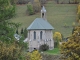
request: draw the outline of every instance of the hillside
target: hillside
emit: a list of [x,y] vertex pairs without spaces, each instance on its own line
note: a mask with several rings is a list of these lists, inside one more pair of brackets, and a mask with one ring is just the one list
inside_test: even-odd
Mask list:
[[[53,32],[58,31],[64,35],[64,37],[66,37],[70,35],[72,30],[72,23],[75,22],[76,18],[77,5],[75,4],[57,4],[53,1],[49,1],[45,6],[45,7],[47,11],[47,19],[55,29],[54,31],[53,29]],[[34,15],[28,16],[26,13],[27,7],[26,3],[25,5],[17,5],[16,8],[16,13],[15,17],[10,20],[14,22],[18,22],[22,23],[22,26],[18,29],[21,30],[21,28],[27,28],[35,18],[37,18],[41,16],[40,13],[40,12]],[[63,27],[66,23],[69,27],[67,28]]]

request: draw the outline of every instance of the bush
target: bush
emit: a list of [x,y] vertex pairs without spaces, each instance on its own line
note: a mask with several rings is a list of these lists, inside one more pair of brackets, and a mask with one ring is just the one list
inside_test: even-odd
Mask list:
[[34,0],[33,4],[33,8],[35,12],[39,12],[41,9],[41,5],[39,0]]
[[23,34],[23,27],[21,30],[21,34]]
[[41,51],[45,51],[49,49],[49,46],[46,44],[42,45],[39,47],[40,52]]
[[6,44],[2,42],[0,42],[0,60],[19,60],[17,59],[22,60],[18,58],[20,58],[20,56],[23,57],[21,56],[22,52],[21,49],[18,45],[14,43],[10,44]]
[[27,10],[29,15],[33,15],[34,13],[33,7],[31,3],[29,2],[27,5]]

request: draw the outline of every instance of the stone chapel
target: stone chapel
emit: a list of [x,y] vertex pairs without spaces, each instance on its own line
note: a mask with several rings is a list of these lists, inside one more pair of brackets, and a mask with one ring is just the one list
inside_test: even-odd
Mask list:
[[46,44],[49,45],[49,49],[54,49],[54,45],[53,34],[52,30],[54,29],[47,20],[46,17],[46,10],[44,6],[43,6],[41,10],[41,18],[36,18],[27,29],[28,31],[28,37],[29,49],[32,51],[34,48],[39,49],[40,45]]

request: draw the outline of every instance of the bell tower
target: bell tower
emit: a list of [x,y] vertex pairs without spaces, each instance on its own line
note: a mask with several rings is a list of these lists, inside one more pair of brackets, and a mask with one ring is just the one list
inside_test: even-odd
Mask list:
[[42,17],[45,21],[46,19],[46,10],[44,6],[43,6],[41,10],[41,19]]

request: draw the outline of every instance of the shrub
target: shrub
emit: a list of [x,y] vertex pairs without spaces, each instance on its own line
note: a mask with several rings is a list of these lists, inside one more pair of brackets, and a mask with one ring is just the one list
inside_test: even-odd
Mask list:
[[25,39],[26,37],[27,39],[27,34],[28,32],[25,27],[23,34]]
[[35,12],[39,12],[41,8],[41,5],[39,0],[34,0],[33,4],[33,8]]
[[23,34],[23,27],[21,30],[21,34]]
[[17,59],[22,60],[20,59],[19,59],[22,53],[21,49],[18,45],[14,43],[10,44],[6,44],[2,42],[0,42],[0,60],[19,60]]
[[40,52],[41,51],[45,51],[49,49],[49,46],[46,44],[42,45],[39,47]]
[[31,3],[29,2],[27,5],[27,10],[29,15],[33,15],[34,13],[33,7]]

